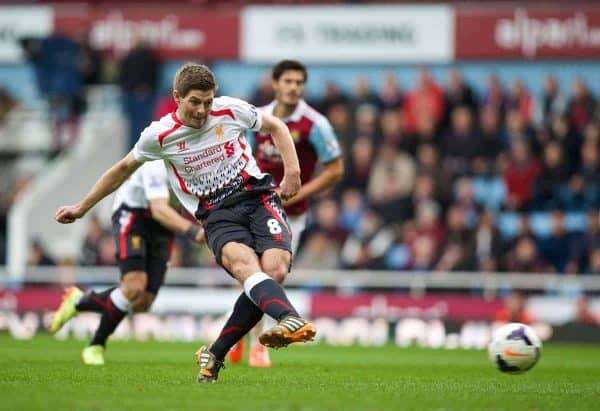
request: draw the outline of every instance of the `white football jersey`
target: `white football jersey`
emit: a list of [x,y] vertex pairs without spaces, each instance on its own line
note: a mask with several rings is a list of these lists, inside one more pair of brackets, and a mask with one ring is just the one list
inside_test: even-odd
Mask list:
[[153,161],[144,164],[129,177],[121,186],[116,193],[115,199],[113,205],[113,211],[117,210],[121,205],[125,205],[131,208],[148,208],[148,201],[152,199],[161,198],[169,198],[169,193],[167,172],[163,161]]
[[165,160],[170,184],[182,205],[192,214],[200,219],[206,217],[209,211],[219,207],[226,200],[239,197],[250,192],[275,187],[270,176],[261,172],[252,154],[252,150],[245,137],[245,133],[249,129],[256,131],[262,127],[261,114],[255,107],[239,99],[223,96],[214,99],[213,106],[204,126],[198,129],[186,126],[180,121],[175,112],[164,116],[158,121],[153,122],[143,131],[139,140],[134,147],[133,154],[137,161]]

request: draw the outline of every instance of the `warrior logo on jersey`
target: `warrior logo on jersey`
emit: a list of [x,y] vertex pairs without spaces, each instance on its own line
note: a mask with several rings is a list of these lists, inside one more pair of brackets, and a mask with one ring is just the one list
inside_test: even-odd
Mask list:
[[177,143],[178,152],[182,152],[187,150],[186,142],[184,141],[182,141]]

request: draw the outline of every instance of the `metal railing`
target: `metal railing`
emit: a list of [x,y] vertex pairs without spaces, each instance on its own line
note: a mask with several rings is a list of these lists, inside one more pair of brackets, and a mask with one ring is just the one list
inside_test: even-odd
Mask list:
[[[566,292],[573,293],[580,292],[593,293],[600,292],[600,275],[570,275],[519,273],[446,272],[395,271],[298,269],[289,274],[286,280],[286,287],[329,288],[342,290],[378,288],[403,290],[417,295],[429,290],[469,290],[481,292],[486,295],[494,295],[501,291],[513,289],[536,292]],[[114,267],[29,267],[22,279],[16,282],[8,274],[6,267],[0,267],[0,286],[6,287],[19,286],[24,283],[31,284],[101,284],[114,283],[119,279],[118,269]],[[203,287],[227,287],[235,285],[236,281],[218,266],[210,268],[169,268],[166,278],[166,285],[180,285]]]

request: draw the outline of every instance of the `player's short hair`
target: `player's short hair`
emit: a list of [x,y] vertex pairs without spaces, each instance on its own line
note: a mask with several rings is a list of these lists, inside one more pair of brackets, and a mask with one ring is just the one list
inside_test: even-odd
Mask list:
[[185,97],[191,90],[198,90],[205,91],[216,90],[217,86],[213,72],[205,65],[194,63],[186,63],[178,70],[174,77],[173,85],[173,89],[177,91],[181,97]]
[[284,72],[289,70],[298,71],[302,71],[304,78],[304,82],[306,82],[308,77],[307,69],[306,69],[305,65],[300,62],[296,60],[282,60],[276,64],[273,68],[272,73],[272,79],[276,81],[282,76]]

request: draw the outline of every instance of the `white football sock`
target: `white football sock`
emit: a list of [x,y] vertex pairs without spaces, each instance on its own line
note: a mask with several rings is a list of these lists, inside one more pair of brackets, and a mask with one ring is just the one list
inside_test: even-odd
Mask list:
[[272,279],[266,273],[262,272],[258,272],[251,275],[245,280],[243,285],[245,293],[251,301],[252,301],[256,304],[251,295],[251,290],[258,284],[266,280]]
[[116,288],[110,293],[110,298],[115,306],[120,310],[124,312],[129,312],[132,306],[131,302],[127,299],[120,288]]

